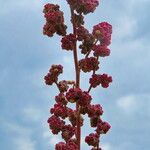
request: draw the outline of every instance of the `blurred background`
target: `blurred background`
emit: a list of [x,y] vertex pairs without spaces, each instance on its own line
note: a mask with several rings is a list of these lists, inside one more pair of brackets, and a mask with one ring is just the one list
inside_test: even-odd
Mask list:
[[[60,79],[74,79],[74,69],[72,61],[72,53],[61,50],[60,41],[60,37],[56,36],[49,38],[42,35],[42,29],[45,22],[42,12],[44,4],[48,2],[61,4],[60,5],[65,14],[66,24],[68,25],[70,20],[69,12],[69,8],[66,1],[58,0],[41,1],[33,0],[0,0],[0,149],[5,150],[50,150],[54,149],[54,145],[61,140],[59,136],[53,136],[49,131],[48,126],[46,121],[49,116],[49,110],[54,102],[54,97],[58,92],[55,87],[49,87],[44,84],[43,78],[52,64],[64,64],[64,73]],[[93,26],[99,22],[106,21],[113,25],[113,38],[111,48],[111,56],[101,60],[101,73],[107,73],[113,76],[113,84],[107,89],[98,88],[92,91],[93,99],[93,103],[99,103],[103,106],[104,112],[103,119],[109,122],[112,126],[111,131],[100,139],[104,150],[149,150],[150,144],[150,66],[150,15],[150,0],[101,0],[100,5],[93,14],[87,14],[85,26],[91,31]],[[82,77],[83,89],[88,87],[87,78],[82,72]],[[82,132],[83,137],[91,132],[91,128],[87,125]],[[82,150],[89,149],[82,138]],[[70,25],[67,32],[72,30]]]

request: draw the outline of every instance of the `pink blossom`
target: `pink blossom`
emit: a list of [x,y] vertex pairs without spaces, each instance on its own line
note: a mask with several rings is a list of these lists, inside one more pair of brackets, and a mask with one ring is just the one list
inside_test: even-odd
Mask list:
[[70,35],[66,35],[66,36],[62,38],[61,42],[62,44],[62,49],[69,50],[73,50],[74,48],[74,47],[76,40],[76,36],[73,34],[68,34]]
[[84,72],[87,73],[85,72],[95,71],[99,69],[99,65],[98,67],[99,63],[99,62],[95,57],[91,57],[89,58],[81,59],[79,62],[80,69]]
[[93,134],[95,133],[91,133],[91,134],[88,135],[90,136],[86,136],[85,141],[88,145],[96,147],[98,145],[99,141],[99,135],[97,133]]
[[95,37],[96,38],[99,40],[100,40],[102,46],[103,45],[108,45],[106,46],[110,45],[111,41],[112,27],[109,23],[105,22],[101,22],[103,23],[100,23],[94,26],[93,29],[93,34]]
[[108,47],[104,45],[96,45],[93,47],[94,55],[94,56],[99,57],[103,57],[111,55],[110,54],[110,49],[106,48]]

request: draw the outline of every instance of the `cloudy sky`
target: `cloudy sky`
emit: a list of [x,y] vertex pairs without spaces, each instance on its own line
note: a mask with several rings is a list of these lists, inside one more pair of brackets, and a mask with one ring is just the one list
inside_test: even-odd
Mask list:
[[[69,23],[68,8],[66,1],[58,0],[41,1],[33,0],[0,0],[0,125],[0,149],[7,150],[43,150],[54,149],[54,144],[60,140],[58,136],[54,136],[50,133],[46,122],[49,115],[49,109],[54,102],[53,97],[59,92],[53,87],[50,88],[44,85],[43,78],[51,64],[58,64],[60,63],[64,65],[64,76],[60,77],[63,79],[67,78],[72,79],[74,71],[72,65],[72,54],[61,50],[60,45],[60,38],[56,36],[50,39],[42,35],[42,28],[45,21],[42,13],[43,5],[47,2],[58,3],[61,5],[61,9],[65,11],[65,18],[67,23]],[[103,119],[110,122],[112,128],[110,132],[101,139],[103,150],[149,150],[150,144],[150,76],[149,78],[150,70],[150,33],[149,29],[150,25],[150,0],[101,0],[100,5],[94,14],[90,14],[86,16],[86,26],[90,31],[93,25],[103,21],[107,21],[113,25],[113,39],[111,47],[111,56],[101,60],[101,68],[100,72],[112,75],[114,81],[108,90],[100,88],[92,92],[94,103],[99,103],[103,106],[104,112]],[[90,133],[90,129],[86,127],[83,132],[83,136]],[[82,150],[90,149],[82,141]],[[85,83],[86,78],[83,78],[82,83]],[[88,85],[84,84],[83,89]]]

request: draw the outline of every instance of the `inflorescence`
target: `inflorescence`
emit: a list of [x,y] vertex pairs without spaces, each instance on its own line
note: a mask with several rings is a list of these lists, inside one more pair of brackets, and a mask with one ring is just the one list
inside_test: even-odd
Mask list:
[[[100,86],[107,89],[112,81],[112,77],[106,73],[100,74],[95,72],[100,69],[100,58],[110,56],[110,50],[108,46],[111,44],[112,27],[109,23],[105,22],[100,23],[94,26],[92,32],[88,31],[84,26],[84,15],[87,15],[89,13],[93,13],[96,8],[99,4],[99,0],[67,0],[71,11],[71,21],[74,30],[73,33],[67,33],[67,26],[64,21],[64,13],[60,10],[60,6],[56,4],[46,4],[43,11],[46,22],[43,28],[43,34],[49,37],[53,37],[55,33],[61,36],[61,45],[62,49],[68,51],[72,51],[74,56],[75,62],[76,80],[71,81],[65,80],[59,81],[59,77],[63,72],[63,65],[52,65],[49,70],[47,74],[44,78],[46,85],[51,85],[55,84],[60,92],[55,96],[55,102],[54,106],[50,109],[50,113],[52,114],[48,120],[49,128],[53,134],[61,134],[63,141],[56,144],[55,149],[58,150],[80,150],[81,137],[81,133],[80,128],[84,125],[84,121],[83,116],[86,115],[89,117],[91,127],[95,128],[95,132],[90,134],[85,137],[85,142],[90,146],[92,146],[90,150],[102,150],[100,143],[100,138],[102,134],[106,134],[111,127],[109,123],[102,120],[101,117],[103,114],[103,110],[101,104],[92,104],[92,97],[90,94],[90,90]],[[80,87],[80,72],[87,73],[91,73],[91,77],[89,79],[89,88],[86,90],[82,90]],[[76,54],[80,52],[84,57],[79,61]],[[69,104],[74,104],[76,105],[75,109],[69,108]],[[78,52],[77,50],[77,42],[79,42]],[[70,124],[66,123],[70,120]]]

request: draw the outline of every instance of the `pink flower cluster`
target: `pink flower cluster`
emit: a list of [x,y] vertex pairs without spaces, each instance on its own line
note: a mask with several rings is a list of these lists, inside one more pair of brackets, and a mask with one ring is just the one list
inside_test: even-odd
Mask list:
[[47,122],[48,122],[50,128],[53,134],[58,134],[62,129],[65,124],[65,122],[59,118],[54,115],[50,117]]
[[68,108],[61,103],[57,103],[53,106],[55,107],[50,109],[50,113],[56,115],[54,116],[60,117],[64,119],[69,116],[68,115],[69,108]]
[[[60,134],[65,142],[60,142],[55,145],[55,150],[80,150],[81,136],[81,128],[84,124],[84,120],[83,116],[86,115],[89,117],[90,125],[94,129],[94,133],[90,133],[89,135],[85,137],[85,142],[90,146],[92,146],[91,150],[102,150],[100,147],[100,138],[102,134],[106,134],[109,130],[111,128],[110,124],[102,120],[101,116],[103,115],[103,109],[101,105],[92,103],[93,100],[90,94],[90,90],[100,86],[107,89],[112,81],[112,77],[105,73],[96,73],[101,67],[100,58],[105,57],[110,55],[110,50],[108,46],[111,44],[112,27],[109,23],[105,22],[100,23],[94,26],[91,33],[84,25],[84,15],[94,11],[99,4],[99,0],[66,0],[70,6],[71,14],[71,22],[73,26],[73,33],[67,33],[67,27],[64,23],[63,13],[58,5],[54,4],[46,4],[43,11],[46,23],[43,29],[43,33],[51,38],[55,33],[62,36],[61,41],[61,45],[62,49],[72,52],[74,57],[75,70],[76,76],[76,80],[59,80],[59,75],[63,73],[63,65],[52,65],[49,70],[47,74],[44,78],[46,85],[50,85],[55,84],[58,89],[59,93],[55,97],[55,104],[50,110],[51,117],[47,121],[50,129],[53,134]],[[81,89],[80,84],[80,73],[91,73],[89,80],[89,87],[85,90]],[[79,60],[78,58],[78,54],[79,52],[82,54]],[[75,104],[75,107],[69,107]]]
[[57,145],[56,143],[55,150],[78,150],[78,148],[77,144],[73,141],[68,141],[67,143],[61,142],[60,141]]
[[51,85],[56,82],[57,82],[58,78],[58,77],[62,72],[63,74],[63,67],[60,65],[52,65],[50,69],[48,74],[44,77],[45,81],[45,82],[47,85]]
[[71,88],[66,94],[66,97],[69,102],[74,103],[75,102],[79,102],[77,103],[81,106],[85,106],[89,105],[92,99],[88,92],[84,91],[82,91],[82,90],[78,88],[73,88],[75,89]]
[[77,29],[77,39],[80,41],[84,40],[85,39],[86,39],[89,34],[89,31],[85,28],[83,27],[85,26],[79,26]]
[[93,46],[93,41],[94,43],[93,36],[89,34],[89,38],[85,39],[79,47],[81,49],[81,53],[84,54],[86,54],[90,52]]
[[43,9],[44,16],[46,19],[46,23],[43,28],[43,34],[48,36],[51,37],[55,34],[53,33],[57,33],[58,35],[62,35],[62,36],[66,35],[66,30],[67,26],[64,23],[64,21],[63,12],[59,10],[59,5],[51,4],[47,3],[49,4],[46,4],[44,7],[44,11]]
[[94,11],[99,4],[99,0],[67,0],[67,1],[73,9],[74,9],[79,13],[87,14],[91,12],[95,12]]
[[65,96],[63,92],[62,91],[59,95],[55,96],[55,101],[58,103],[62,103],[63,105],[67,105],[68,101],[67,101]]
[[98,145],[99,141],[99,136],[96,132],[95,134],[93,133],[89,134],[87,137],[86,135],[85,142],[90,146],[96,147]]
[[97,132],[99,134],[106,134],[109,130],[111,127],[109,123],[100,121],[97,125],[96,133]]
[[70,139],[74,136],[76,129],[75,127],[69,124],[67,125],[66,126],[65,121],[61,120],[60,118],[64,119],[68,116],[70,115],[67,113],[67,109],[65,110],[66,109],[62,106],[57,104],[55,104],[54,109],[53,107],[50,111],[52,115],[53,114],[48,120],[49,121],[47,121],[51,130],[53,134],[59,134],[57,133],[61,132],[62,138],[66,141],[72,140]]
[[88,58],[82,59],[79,61],[79,65],[81,70],[86,73],[86,72],[95,71],[99,69],[99,65],[98,67],[99,63],[99,61],[94,57],[90,57]]
[[109,23],[105,22],[101,22],[103,23],[100,23],[94,26],[93,29],[93,35],[94,35],[96,39],[100,40],[101,44],[102,45],[106,45],[106,46],[110,45],[111,41],[112,27]]
[[68,90],[69,86],[68,87],[68,82],[65,80],[63,80],[58,83],[58,87],[60,91],[60,92],[64,92]]
[[111,55],[110,54],[110,49],[106,48],[108,47],[104,45],[95,45],[93,46],[94,56],[97,57],[103,57]]
[[92,75],[92,76],[89,81],[89,82],[93,88],[94,88],[101,84],[101,86],[104,88],[106,88],[110,85],[108,84],[112,82],[112,77],[107,75],[108,74],[101,74],[103,75],[97,74],[96,74]]
[[106,134],[109,130],[111,127],[109,124],[110,123],[104,122],[100,120],[97,124],[97,127],[95,131],[96,131],[96,133],[92,133],[87,136],[86,135],[85,142],[90,146],[97,147],[97,146],[99,143],[99,139],[101,134]]
[[62,41],[62,49],[69,50],[73,50],[75,45],[76,40],[76,36],[73,34],[68,34],[70,35],[66,35],[66,36],[62,38],[61,43]]

